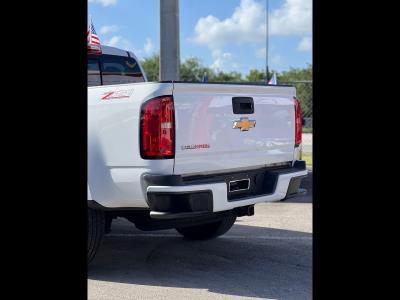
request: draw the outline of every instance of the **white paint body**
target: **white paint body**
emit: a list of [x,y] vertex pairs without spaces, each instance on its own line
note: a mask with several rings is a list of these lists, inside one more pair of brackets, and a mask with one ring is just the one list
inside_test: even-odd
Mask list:
[[[295,131],[294,103],[295,89],[291,87],[214,84],[168,83],[146,82],[108,86],[88,87],[88,200],[94,200],[106,208],[147,208],[146,194],[151,191],[176,192],[183,191],[212,190],[214,202],[214,212],[266,201],[277,201],[284,198],[291,178],[306,175],[306,171],[280,175],[274,194],[237,201],[228,202],[226,184],[220,183],[183,186],[144,186],[142,177],[146,174],[173,175],[185,175],[223,173],[257,168],[283,162],[294,162],[296,154],[294,145]],[[176,129],[175,159],[147,160],[141,158],[139,137],[141,105],[148,100],[161,95],[173,95],[174,101]],[[253,97],[255,106],[255,114],[247,115],[233,114],[232,101],[233,96],[242,96]],[[232,128],[233,121],[238,121],[242,117],[247,117],[252,120],[256,120],[256,126],[247,131]],[[100,100],[107,92],[122,92],[127,98],[107,100]],[[181,145],[209,144],[211,148],[182,150]]]
[[[295,94],[295,89],[290,87],[212,84],[175,83],[173,92],[176,115],[176,143],[175,174],[220,172],[234,169],[245,170],[257,166],[261,166],[293,160],[294,146],[294,109],[293,98]],[[253,98],[255,110],[253,114],[243,115],[234,114],[232,107],[232,97],[242,97],[249,96]],[[242,117],[247,117],[251,120],[256,120],[256,126],[248,131],[242,131],[238,129],[232,129],[232,124]],[[209,144],[210,148],[206,149],[186,150],[181,150],[181,145],[190,145],[192,144]]]

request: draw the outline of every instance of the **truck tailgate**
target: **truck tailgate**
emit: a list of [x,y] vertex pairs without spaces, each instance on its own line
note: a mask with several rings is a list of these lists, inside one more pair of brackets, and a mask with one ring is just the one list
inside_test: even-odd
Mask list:
[[176,150],[174,168],[174,174],[203,174],[218,173],[236,170],[243,170],[292,161],[294,154],[295,134],[294,87],[221,84],[174,83],[173,92],[175,111],[176,133]]

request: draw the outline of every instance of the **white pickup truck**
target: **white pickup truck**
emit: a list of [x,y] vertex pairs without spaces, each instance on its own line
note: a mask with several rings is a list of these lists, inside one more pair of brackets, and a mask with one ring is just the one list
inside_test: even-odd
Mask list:
[[255,203],[278,201],[304,193],[300,187],[301,179],[307,175],[305,162],[299,159],[301,155],[301,133],[302,121],[300,107],[294,87],[273,85],[175,82],[148,82],[142,68],[133,53],[110,47],[103,46],[102,55],[88,55],[88,261],[92,260],[104,234],[110,231],[112,219],[123,216],[142,230],[175,229],[187,239],[211,239],[223,234],[231,228],[237,217],[253,215]]

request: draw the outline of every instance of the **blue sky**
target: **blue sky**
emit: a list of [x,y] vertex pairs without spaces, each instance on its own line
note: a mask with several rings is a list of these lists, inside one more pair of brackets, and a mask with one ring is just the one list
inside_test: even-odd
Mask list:
[[[200,58],[203,63],[217,70],[230,71],[236,71],[246,75],[250,69],[265,69],[265,47],[266,23],[265,0],[180,0],[180,43],[181,61],[193,56]],[[132,50],[140,58],[144,58],[159,52],[159,0],[88,0],[88,10],[101,41],[104,44]],[[305,67],[308,63],[312,63],[312,0],[269,0],[269,7],[269,68],[280,71],[287,70],[291,67]]]

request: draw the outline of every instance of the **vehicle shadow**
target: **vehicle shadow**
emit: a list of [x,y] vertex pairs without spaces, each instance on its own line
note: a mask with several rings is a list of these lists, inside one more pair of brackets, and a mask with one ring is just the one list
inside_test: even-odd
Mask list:
[[106,236],[97,256],[88,268],[88,279],[101,281],[150,286],[187,288],[207,290],[211,293],[247,297],[282,299],[311,299],[312,279],[312,234],[301,232],[237,224],[224,236],[214,240],[204,241],[189,241],[184,239],[173,230],[147,232],[139,231],[132,225],[124,221],[118,220],[113,226],[112,234]]

